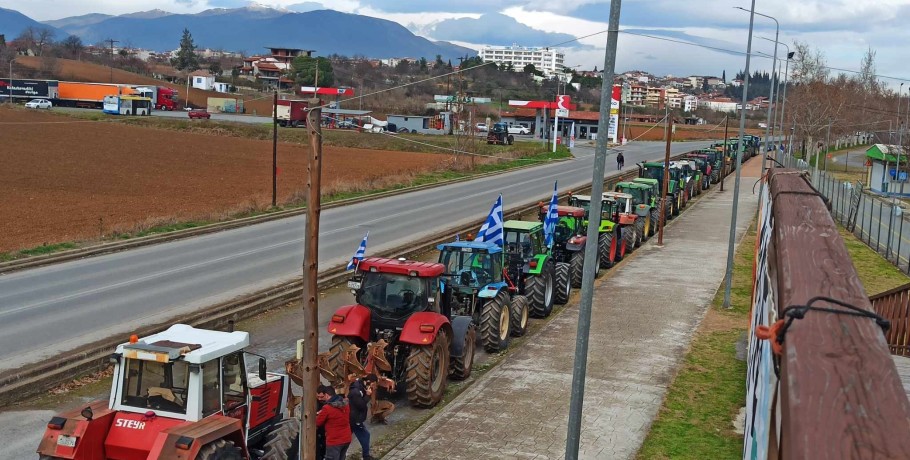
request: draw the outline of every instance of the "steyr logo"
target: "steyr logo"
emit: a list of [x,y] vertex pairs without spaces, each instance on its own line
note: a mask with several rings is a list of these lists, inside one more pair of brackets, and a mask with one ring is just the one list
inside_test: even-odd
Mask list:
[[118,427],[141,430],[144,429],[145,423],[140,421],[132,420],[120,419],[115,420],[115,426]]

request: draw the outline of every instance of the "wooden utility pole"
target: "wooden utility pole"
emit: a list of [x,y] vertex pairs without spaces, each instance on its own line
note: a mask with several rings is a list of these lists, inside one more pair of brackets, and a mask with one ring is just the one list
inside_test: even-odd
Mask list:
[[722,163],[721,168],[720,191],[723,191],[724,179],[726,175],[727,167],[727,156],[728,152],[727,150],[728,136],[729,118],[727,115],[725,118],[725,128],[724,135],[723,152]]
[[665,156],[665,161],[663,171],[662,191],[661,202],[662,207],[661,212],[660,225],[658,237],[658,247],[663,245],[664,228],[666,224],[666,206],[668,190],[670,160],[672,136],[672,131],[673,121],[672,117],[668,116],[667,119]]
[[272,206],[274,209],[277,205],[277,128],[278,124],[277,117],[277,113],[278,93],[276,88],[273,101],[273,150],[272,185]]
[[118,40],[110,39],[106,39],[108,40],[104,40],[104,42],[109,43],[111,52],[110,56],[110,83],[113,83],[113,76],[114,48],[114,44],[119,42]]
[[300,435],[301,444],[300,451],[302,460],[316,460],[316,391],[320,381],[319,371],[317,366],[318,338],[317,324],[318,320],[318,303],[317,292],[319,219],[321,208],[321,163],[322,149],[321,126],[321,110],[318,99],[310,99],[310,107],[316,107],[308,111],[307,122],[311,144],[311,150],[307,166],[308,193],[307,204],[307,215],[304,239],[303,286],[304,336],[303,355],[301,361],[301,371],[303,384],[302,393],[302,402],[303,406]]

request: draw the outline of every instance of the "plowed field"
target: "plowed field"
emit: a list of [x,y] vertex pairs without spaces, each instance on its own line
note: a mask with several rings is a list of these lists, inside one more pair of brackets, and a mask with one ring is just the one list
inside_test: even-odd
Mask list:
[[[50,243],[97,238],[115,231],[126,231],[171,220],[212,219],[250,208],[260,208],[271,201],[272,142],[126,126],[118,123],[82,121],[49,113],[0,107],[0,239],[0,252],[20,249]],[[406,176],[439,168],[443,155],[342,148],[328,146],[324,148],[323,173],[324,190],[344,191],[354,185],[371,184],[386,185],[397,176]],[[279,202],[285,201],[305,187],[307,147],[280,143],[278,149],[279,179]]]

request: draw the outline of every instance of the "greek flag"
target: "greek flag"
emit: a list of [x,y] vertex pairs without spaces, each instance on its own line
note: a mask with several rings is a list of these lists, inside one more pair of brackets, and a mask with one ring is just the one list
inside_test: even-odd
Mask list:
[[352,258],[349,262],[346,269],[349,270],[354,269],[357,264],[364,259],[365,254],[369,232],[368,231],[363,238],[357,250]]
[[455,241],[458,242],[460,241],[460,236],[457,232],[455,236]]
[[492,242],[500,246],[504,245],[503,232],[503,212],[502,197],[500,195],[494,204],[487,219],[478,232],[475,241],[484,242]]
[[558,206],[557,183],[554,181],[554,190],[549,205],[547,214],[544,221],[545,244],[549,247],[552,247],[556,225],[559,220],[557,206]]

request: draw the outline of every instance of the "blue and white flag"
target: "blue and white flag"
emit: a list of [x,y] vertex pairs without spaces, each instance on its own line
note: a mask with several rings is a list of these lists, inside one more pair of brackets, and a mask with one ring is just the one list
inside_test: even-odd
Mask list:
[[349,262],[346,269],[349,270],[354,269],[357,264],[364,259],[367,243],[369,232],[369,230],[363,238],[357,250],[352,258]]
[[500,246],[504,245],[503,232],[503,213],[502,196],[500,195],[494,204],[485,222],[479,230],[475,241],[482,242],[491,242]]
[[557,182],[554,182],[554,190],[549,204],[548,211],[543,224],[545,236],[545,243],[548,247],[552,247],[556,226],[559,219],[558,212]]
[[458,233],[456,233],[455,237],[455,241],[458,242],[460,241],[460,234]]

